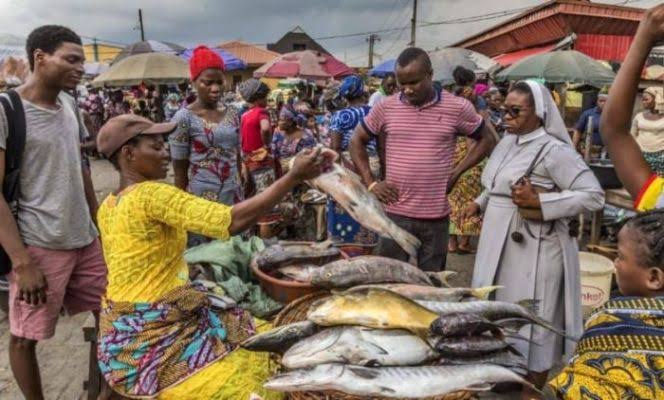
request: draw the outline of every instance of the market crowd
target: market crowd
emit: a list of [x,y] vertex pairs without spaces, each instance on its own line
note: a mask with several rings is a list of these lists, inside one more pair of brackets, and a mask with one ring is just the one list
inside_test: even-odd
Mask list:
[[[353,254],[374,254],[408,261],[408,255],[393,241],[364,228],[338,204],[305,184],[326,169],[321,144],[338,152],[343,166],[355,172],[397,225],[421,240],[417,266],[426,271],[444,270],[448,253],[476,254],[472,286],[503,285],[494,299],[516,303],[525,298],[539,300],[539,315],[567,334],[567,339],[535,326],[520,331],[528,340],[513,343],[527,359],[528,379],[540,387],[547,386],[561,398],[647,398],[664,396],[662,310],[664,300],[664,97],[661,88],[645,89],[641,112],[631,119],[641,71],[652,45],[664,39],[664,4],[648,11],[613,85],[599,94],[596,106],[582,115],[571,135],[560,114],[555,91],[534,79],[499,85],[460,66],[454,72],[454,84],[445,86],[432,80],[433,70],[427,52],[412,46],[398,56],[394,74],[387,74],[372,93],[363,77],[353,75],[315,90],[305,84],[277,97],[264,82],[252,78],[228,92],[222,58],[204,45],[196,48],[190,61],[191,84],[178,87],[136,87],[111,90],[80,86],[84,59],[80,36],[65,27],[49,25],[35,29],[26,41],[31,73],[25,84],[0,96],[0,181],[18,183],[0,201],[0,243],[10,262],[10,366],[26,399],[44,399],[35,349],[37,342],[53,337],[60,312],[92,312],[99,326],[98,355],[101,372],[111,389],[122,396],[148,398],[247,398],[250,392],[273,398],[259,386],[268,373],[267,358],[238,349],[238,344],[258,331],[258,324],[246,309],[214,310],[200,289],[189,284],[189,272],[182,253],[188,248],[237,235],[311,241],[329,238]],[[617,280],[622,297],[613,298],[582,324],[577,215],[603,208],[605,199],[602,187],[582,156],[584,142],[597,157],[610,158],[638,213],[623,226],[618,236]],[[99,205],[94,196],[87,156],[105,157],[120,174],[119,186]],[[602,372],[602,363],[618,363],[639,372],[628,376]],[[14,167],[16,140],[22,129],[26,138],[18,169]],[[569,362],[553,379],[548,372],[565,355]],[[536,392],[524,388],[522,399],[539,398]],[[161,182],[172,170],[174,185]]]

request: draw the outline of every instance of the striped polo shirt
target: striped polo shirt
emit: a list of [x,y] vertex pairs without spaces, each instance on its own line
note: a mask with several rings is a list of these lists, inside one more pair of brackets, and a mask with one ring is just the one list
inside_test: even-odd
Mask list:
[[400,195],[398,203],[386,206],[387,212],[394,214],[417,219],[436,219],[448,216],[450,212],[446,191],[446,187],[454,166],[456,139],[460,135],[478,138],[484,121],[470,102],[443,90],[437,93],[432,101],[420,107],[410,105],[401,93],[383,99],[380,103],[373,107],[362,123],[365,130],[369,133],[375,135],[382,132],[386,135],[386,182],[398,188]]

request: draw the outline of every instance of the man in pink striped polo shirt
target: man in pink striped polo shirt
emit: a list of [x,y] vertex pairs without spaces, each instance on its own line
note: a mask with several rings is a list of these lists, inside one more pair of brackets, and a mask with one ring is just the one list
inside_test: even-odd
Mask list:
[[[372,109],[355,131],[350,148],[352,159],[365,183],[374,194],[385,204],[388,215],[401,227],[420,239],[422,243],[418,253],[418,266],[424,270],[439,271],[445,267],[447,247],[450,207],[446,196],[463,172],[477,164],[489,154],[495,144],[490,123],[486,125],[471,103],[444,90],[437,90],[432,83],[433,70],[428,54],[420,48],[408,48],[399,55],[396,64],[396,76],[400,89],[399,93],[386,98]],[[377,182],[370,172],[366,147],[372,136],[385,135],[385,152],[386,172],[385,181]],[[406,261],[409,256],[391,239],[381,238],[377,250],[377,254]],[[477,142],[470,150],[468,156],[455,167],[454,160],[456,140],[459,135],[468,136]]]

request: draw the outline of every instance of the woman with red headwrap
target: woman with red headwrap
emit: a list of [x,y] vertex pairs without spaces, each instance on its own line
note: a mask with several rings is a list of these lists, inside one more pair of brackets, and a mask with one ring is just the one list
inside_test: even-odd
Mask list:
[[[224,62],[217,53],[205,46],[199,46],[194,51],[189,63],[192,84],[197,94],[196,100],[187,107],[177,112],[171,121],[177,124],[177,130],[171,135],[169,140],[175,175],[175,186],[205,199],[229,205],[233,205],[242,199],[239,171],[240,142],[239,129],[240,123],[239,114],[235,108],[223,106],[219,101],[222,97],[225,82],[224,75]],[[190,235],[188,245],[193,246],[207,242],[207,238],[197,235]]]

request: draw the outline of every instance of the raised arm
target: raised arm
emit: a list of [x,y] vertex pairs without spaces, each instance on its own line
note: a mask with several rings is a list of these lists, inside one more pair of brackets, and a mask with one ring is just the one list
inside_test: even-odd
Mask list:
[[633,42],[610,90],[608,99],[601,117],[600,131],[619,178],[632,197],[636,199],[644,186],[653,174],[651,169],[645,160],[638,145],[630,131],[633,108],[643,67],[652,48],[656,43],[664,38],[664,3],[647,11],[644,18],[640,24]]

